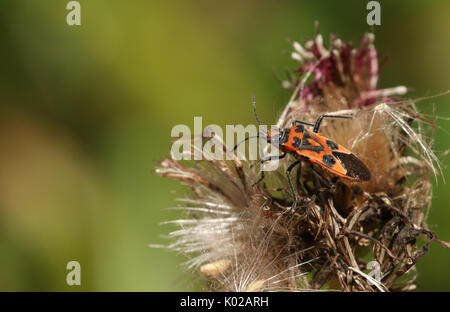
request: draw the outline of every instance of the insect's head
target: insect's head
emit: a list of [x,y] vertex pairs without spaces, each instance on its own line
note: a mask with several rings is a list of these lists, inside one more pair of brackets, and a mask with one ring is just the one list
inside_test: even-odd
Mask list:
[[[277,145],[277,147],[280,143],[282,144],[287,140],[289,133],[289,129],[276,129],[269,132],[264,131],[262,128],[261,123],[257,114],[256,107],[255,97],[253,93],[252,95],[252,103],[255,117],[259,127],[259,131],[258,135],[254,136],[250,136],[246,138],[234,146],[233,150],[236,150],[239,145],[250,139],[255,138],[260,138],[260,137],[264,139],[269,143],[273,145]],[[261,142],[259,142],[260,144],[260,150],[262,150]]]
[[289,134],[289,129],[276,129],[267,133],[266,138],[268,143],[270,143],[273,145],[279,145],[285,143]]
[[[265,133],[261,130],[260,131],[259,136],[265,138],[268,143],[278,146],[280,144],[281,144],[285,143],[288,137],[289,133],[289,129],[280,129],[276,129]],[[252,98],[252,103],[255,117],[260,128],[261,128],[261,124],[257,114],[256,107],[256,103],[255,98],[253,93]]]

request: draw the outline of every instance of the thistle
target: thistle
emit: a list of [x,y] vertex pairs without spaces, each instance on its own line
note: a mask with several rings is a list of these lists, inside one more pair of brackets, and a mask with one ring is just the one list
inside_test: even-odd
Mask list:
[[380,70],[378,54],[374,44],[374,34],[368,33],[361,38],[358,48],[331,34],[329,47],[326,47],[320,34],[304,44],[293,42],[291,58],[300,64],[281,85],[293,94],[275,125],[280,128],[288,128],[295,119],[313,123],[321,113],[353,115],[352,120],[328,119],[323,121],[320,133],[354,152],[369,168],[372,178],[367,182],[349,182],[308,164],[304,165],[300,174],[293,173],[298,200],[293,202],[284,172],[293,160],[290,156],[282,160],[279,170],[267,173],[264,181],[255,186],[259,172],[249,160],[238,158],[219,136],[212,137],[231,160],[219,160],[205,153],[201,161],[188,162],[164,159],[156,171],[163,176],[178,179],[194,191],[188,198],[179,199],[179,209],[184,211],[186,218],[167,222],[179,227],[168,235],[173,241],[166,247],[187,255],[186,269],[197,272],[206,279],[206,289],[213,291],[305,291],[312,290],[373,291],[414,290],[415,264],[427,251],[431,242],[435,241],[448,248],[449,244],[438,239],[426,224],[432,196],[431,176],[437,177],[441,170],[438,159],[431,148],[431,133],[433,123],[420,115],[415,106],[416,101],[401,98],[408,91],[404,85],[381,90],[377,88]]

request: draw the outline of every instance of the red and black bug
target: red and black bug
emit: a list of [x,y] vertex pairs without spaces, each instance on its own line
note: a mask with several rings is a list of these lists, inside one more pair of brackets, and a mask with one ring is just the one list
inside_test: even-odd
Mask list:
[[[354,181],[369,181],[371,177],[370,171],[362,161],[349,150],[318,133],[321,123],[324,118],[352,118],[351,116],[323,114],[318,117],[314,124],[295,120],[290,128],[274,130],[266,134],[262,134],[269,144],[277,144],[282,154],[278,156],[261,157],[255,164],[284,158],[289,154],[293,155],[297,160],[290,165],[286,170],[286,174],[293,198],[296,199],[294,189],[290,178],[290,174],[294,167],[299,166],[300,171],[302,161],[307,161],[312,164],[316,164],[329,172],[342,178]],[[261,126],[256,110],[255,99],[253,95],[253,103],[254,113],[259,126]],[[265,171],[261,171],[261,178],[254,184],[257,184],[263,180]],[[258,138],[259,136],[248,137],[234,147],[234,151],[239,144],[251,138]],[[313,127],[312,131],[305,128],[304,125]]]

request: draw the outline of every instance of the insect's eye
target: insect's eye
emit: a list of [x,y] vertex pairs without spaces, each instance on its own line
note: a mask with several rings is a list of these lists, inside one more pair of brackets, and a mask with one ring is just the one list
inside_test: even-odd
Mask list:
[[276,134],[276,135],[271,136],[270,140],[270,144],[274,145],[278,145],[280,141],[280,134]]
[[283,131],[282,131],[280,136],[279,139],[279,144],[285,144],[289,136],[289,131],[285,131],[287,130]]

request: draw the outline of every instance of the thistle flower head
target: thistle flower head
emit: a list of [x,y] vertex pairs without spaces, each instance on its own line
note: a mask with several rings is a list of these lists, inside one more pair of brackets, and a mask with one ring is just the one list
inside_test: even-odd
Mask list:
[[[259,174],[250,161],[238,159],[217,135],[213,139],[232,160],[218,160],[210,155],[203,155],[203,160],[192,163],[164,159],[157,171],[160,175],[177,179],[191,188],[193,192],[188,198],[180,199],[180,209],[185,212],[187,218],[166,222],[175,224],[178,228],[169,235],[174,241],[166,247],[188,255],[187,268],[198,271],[206,278],[208,289],[231,291],[296,291],[317,290],[322,288],[346,291],[382,291],[413,288],[415,264],[426,252],[430,243],[435,240],[448,248],[448,243],[442,242],[427,228],[426,219],[430,205],[432,188],[429,179],[431,174],[437,175],[440,169],[438,160],[432,150],[425,129],[431,124],[417,112],[414,101],[400,98],[408,90],[402,86],[385,89],[377,89],[380,69],[378,54],[374,44],[374,35],[369,33],[363,36],[357,48],[332,35],[328,48],[320,34],[304,44],[294,42],[291,57],[301,65],[281,84],[293,93],[276,124],[280,128],[289,127],[295,119],[313,123],[321,113],[352,116],[352,119],[324,119],[320,134],[347,148],[365,163],[371,172],[373,178],[367,182],[350,182],[305,162],[300,173],[293,173],[298,201],[293,203],[284,169],[294,160],[287,156],[278,170],[266,173],[266,179],[258,185],[253,185]],[[427,242],[419,248],[416,240],[422,236]],[[377,272],[368,270],[368,263],[376,264]]]

